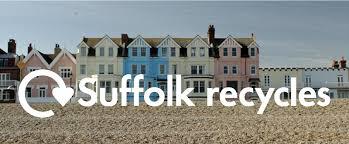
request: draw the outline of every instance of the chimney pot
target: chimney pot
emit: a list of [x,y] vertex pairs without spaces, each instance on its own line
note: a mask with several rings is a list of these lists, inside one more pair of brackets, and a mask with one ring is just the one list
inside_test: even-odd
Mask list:
[[28,47],[28,55],[32,50],[33,48],[31,42]]
[[16,43],[14,39],[9,39],[8,46],[8,53],[12,53],[15,54],[16,52]]
[[208,41],[209,45],[214,44],[215,34],[215,30],[214,25],[209,25],[208,31],[207,33],[208,37],[207,35],[208,38]]

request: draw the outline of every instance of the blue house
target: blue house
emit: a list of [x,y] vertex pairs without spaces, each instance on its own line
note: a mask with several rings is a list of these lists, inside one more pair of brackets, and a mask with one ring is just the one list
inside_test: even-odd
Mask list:
[[[128,56],[124,60],[124,75],[128,74],[132,74],[132,79],[138,74],[144,74],[144,81],[140,81],[140,87],[144,87],[145,90],[151,87],[157,87],[161,89],[166,93],[167,83],[168,65],[169,61],[168,56],[169,50],[162,48],[156,48],[161,42],[161,38],[145,38],[138,36],[127,46]],[[128,93],[128,100],[133,102],[133,93]],[[158,95],[154,92],[151,96],[151,100],[156,100]],[[144,100],[144,93],[140,93],[140,100]],[[128,82],[129,87],[133,87],[133,81]]]

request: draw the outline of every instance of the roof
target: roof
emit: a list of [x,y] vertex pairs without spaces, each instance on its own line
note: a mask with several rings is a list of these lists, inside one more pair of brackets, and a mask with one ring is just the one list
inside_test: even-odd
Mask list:
[[3,48],[0,48],[0,54],[8,54],[6,52],[1,49]]
[[45,54],[39,51],[38,51],[40,54],[49,65],[53,60],[55,56],[52,54]]
[[[157,47],[161,42],[161,41],[166,38],[144,38],[144,39],[149,45],[153,47]],[[181,47],[185,47],[195,38],[173,38],[174,41],[178,43]],[[255,40],[252,38],[234,38],[239,44],[246,47],[250,45]],[[98,43],[104,38],[85,38],[85,43],[90,47],[95,47],[97,43]],[[121,38],[111,38],[113,42],[119,46],[119,47],[123,47],[121,40]],[[216,46],[221,44],[226,38],[215,38],[215,40],[214,42]],[[135,39],[133,38],[129,38],[128,42],[127,42],[128,44],[132,42]],[[201,39],[207,43],[207,38],[203,38]]]

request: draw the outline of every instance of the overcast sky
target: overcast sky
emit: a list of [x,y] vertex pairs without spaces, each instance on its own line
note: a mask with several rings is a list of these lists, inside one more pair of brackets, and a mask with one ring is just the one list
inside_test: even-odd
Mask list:
[[26,53],[28,44],[33,43],[36,48],[44,52],[53,52],[53,48],[56,42],[71,51],[76,53],[76,47],[81,40],[83,36],[92,37],[101,37],[107,34],[113,37],[120,37],[120,33],[128,33],[132,38],[140,34],[144,37],[164,37],[169,34],[174,37],[193,37],[198,34],[206,38],[207,27],[210,23],[215,25],[217,37],[225,37],[229,34],[235,37],[248,37],[252,32],[256,35],[260,48],[261,67],[274,66],[280,67],[293,66],[301,67],[306,66],[313,67],[328,66],[333,58],[339,59],[342,55],[349,58],[349,2],[0,2],[0,47],[6,51],[9,37],[17,40],[17,50],[19,54]]

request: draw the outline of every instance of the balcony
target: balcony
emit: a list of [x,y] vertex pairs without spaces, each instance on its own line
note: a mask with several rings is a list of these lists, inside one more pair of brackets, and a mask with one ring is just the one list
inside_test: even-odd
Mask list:
[[0,88],[15,89],[16,89],[17,85],[18,87],[19,81],[15,80],[14,80],[0,80]]

